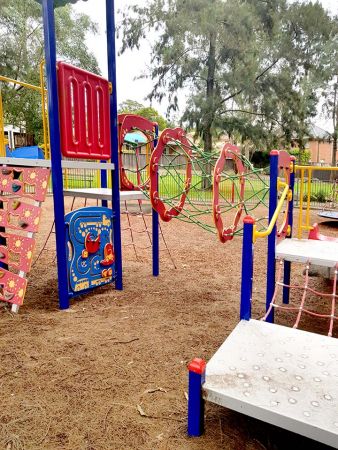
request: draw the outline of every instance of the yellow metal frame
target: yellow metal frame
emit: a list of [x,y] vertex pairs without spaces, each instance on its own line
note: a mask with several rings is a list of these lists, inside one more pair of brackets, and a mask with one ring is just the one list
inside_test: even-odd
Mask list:
[[[44,77],[44,60],[40,64],[40,87],[29,83],[24,82],[0,75],[0,81],[8,83],[12,83],[40,93],[41,97],[42,118],[43,126],[43,144],[40,146],[43,148],[45,157],[46,159],[50,159],[49,127],[47,98],[46,93]],[[5,157],[5,146],[7,142],[4,136],[4,119],[2,99],[1,92],[0,88],[0,155]]]
[[2,98],[1,87],[0,89],[0,155],[1,157],[6,156],[6,152],[5,147],[8,141],[5,139],[4,120],[3,109]]
[[[311,195],[311,184],[313,172],[314,170],[319,171],[338,171],[338,167],[328,166],[329,167],[315,166],[309,166],[295,165],[295,171],[300,171],[300,183],[299,198],[300,196],[299,205],[299,216],[297,230],[297,238],[301,240],[303,231],[309,231],[313,229],[313,227],[310,223],[310,217]],[[304,190],[306,190],[307,199],[306,200],[306,205],[304,206]],[[304,180],[306,173],[307,175],[307,181]],[[305,207],[305,218],[304,215],[304,209]]]
[[258,231],[256,225],[254,225],[253,234],[253,242],[256,242],[257,238],[261,238],[266,237],[270,235],[277,221],[279,215],[281,211],[285,200],[290,201],[292,198],[292,193],[290,189],[288,184],[278,179],[277,185],[278,189],[283,188],[280,199],[279,200],[276,209],[268,226],[264,231]]
[[40,82],[41,104],[42,111],[43,129],[43,134],[44,136],[43,145],[42,145],[46,159],[50,159],[50,151],[49,128],[48,105],[48,100],[46,95],[47,91],[45,88],[44,69],[45,61],[43,60],[40,64]]

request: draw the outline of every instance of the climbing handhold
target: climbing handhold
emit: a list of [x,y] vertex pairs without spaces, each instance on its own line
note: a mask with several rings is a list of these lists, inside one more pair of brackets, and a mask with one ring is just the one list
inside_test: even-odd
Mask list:
[[8,301],[12,300],[15,294],[11,292],[4,290],[4,297],[6,301]]
[[19,191],[20,190],[22,186],[17,184],[12,184],[12,189],[14,193],[15,191],[15,193]]
[[18,200],[14,200],[12,203],[12,209],[14,210],[18,209],[18,208],[21,204],[22,203]]

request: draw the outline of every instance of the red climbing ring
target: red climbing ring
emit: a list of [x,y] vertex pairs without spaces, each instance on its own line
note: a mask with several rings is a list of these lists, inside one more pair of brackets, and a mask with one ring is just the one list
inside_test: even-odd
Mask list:
[[[237,228],[244,206],[245,180],[244,174],[245,170],[241,157],[240,149],[236,146],[227,143],[224,146],[217,161],[214,169],[213,188],[213,216],[215,225],[218,232],[219,238],[222,243],[232,239]],[[235,216],[232,225],[225,228],[221,214],[221,208],[219,204],[219,189],[225,164],[227,160],[233,160],[235,166],[235,170],[238,175],[240,186],[239,195],[239,199]],[[232,195],[232,202],[234,202],[234,186],[233,184]]]
[[[287,151],[278,151],[278,164],[279,172],[283,177],[286,184],[290,187],[290,179],[291,171],[293,170],[293,166],[295,159],[294,157],[290,155]],[[277,237],[282,238],[288,236],[290,232],[289,221],[289,212],[290,202],[292,199],[290,196],[291,193],[289,193],[286,199],[286,208],[284,212],[283,223],[278,227],[277,232]]]
[[140,179],[138,179],[138,183],[134,184],[128,177],[125,169],[123,166],[122,154],[122,150],[124,143],[124,139],[127,133],[131,132],[135,130],[139,130],[146,136],[149,141],[151,149],[151,153],[154,148],[154,138],[155,128],[157,124],[147,119],[137,115],[129,114],[118,114],[118,127],[119,149],[119,160],[120,182],[120,186],[121,190],[136,190],[145,189],[149,184],[149,179],[144,183],[142,184]]
[[[159,214],[162,220],[166,222],[170,221],[173,217],[177,217],[181,212],[184,206],[187,195],[191,186],[192,174],[192,164],[191,159],[192,153],[192,149],[183,129],[179,128],[173,129],[166,129],[162,132],[157,145],[151,156],[150,163],[150,195],[152,206]],[[182,148],[187,158],[185,181],[185,187],[180,197],[180,201],[174,206],[167,210],[165,204],[159,197],[158,176],[158,166],[161,157],[167,144],[172,141],[178,141],[182,144]]]

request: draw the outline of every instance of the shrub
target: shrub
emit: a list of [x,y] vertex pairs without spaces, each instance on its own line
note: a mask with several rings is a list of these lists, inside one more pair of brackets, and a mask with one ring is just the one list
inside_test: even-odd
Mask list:
[[288,151],[290,155],[295,156],[297,163],[299,163],[303,165],[307,165],[309,163],[310,157],[310,152],[307,150],[301,150],[298,148],[293,148]]
[[[325,192],[323,191],[319,191],[317,192],[311,193],[310,200],[311,201],[315,202],[324,203],[327,201],[327,197]],[[303,197],[303,201],[305,201],[306,202],[308,198],[307,194],[306,193]]]

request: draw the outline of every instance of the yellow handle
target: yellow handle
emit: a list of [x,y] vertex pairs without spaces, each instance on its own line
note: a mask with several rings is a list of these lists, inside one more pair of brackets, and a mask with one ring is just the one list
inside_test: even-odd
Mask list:
[[279,201],[277,205],[276,209],[274,213],[267,229],[263,231],[258,231],[256,225],[254,225],[253,236],[253,242],[255,242],[257,238],[261,237],[265,237],[271,234],[273,228],[277,221],[278,216],[280,213],[283,206],[283,204],[289,193],[289,186],[285,183],[280,181],[280,185],[285,185],[284,189],[282,193]]

